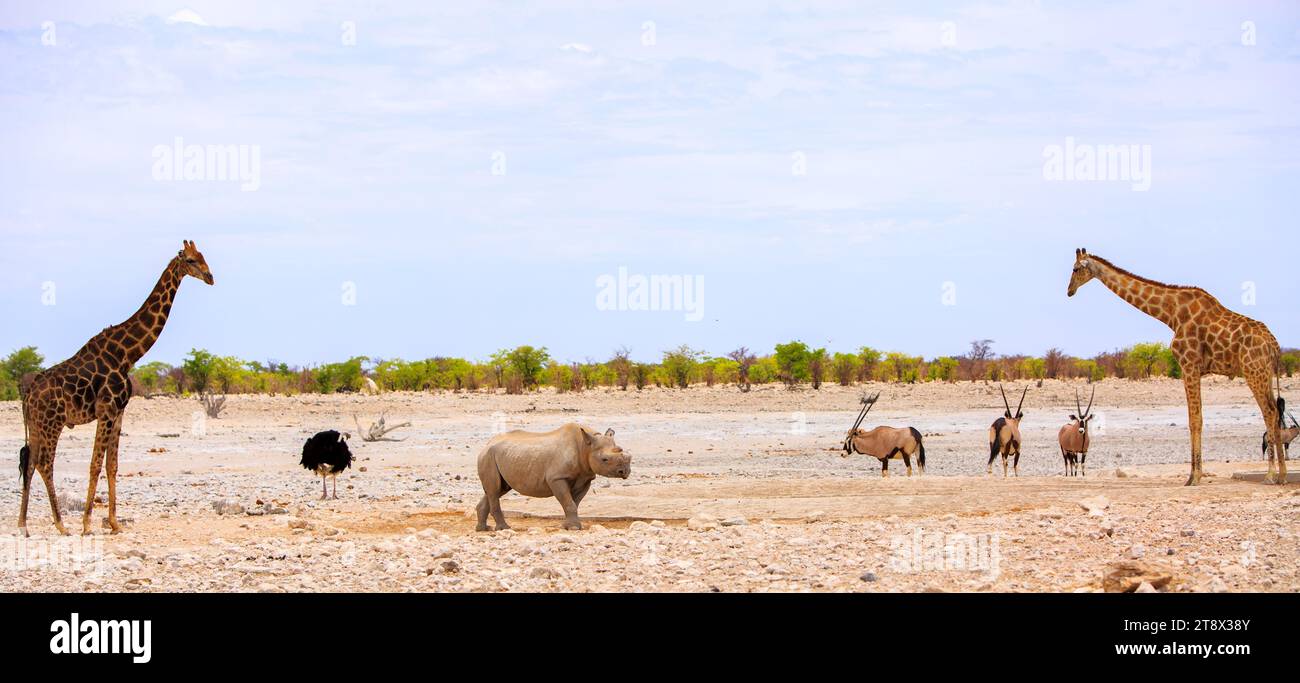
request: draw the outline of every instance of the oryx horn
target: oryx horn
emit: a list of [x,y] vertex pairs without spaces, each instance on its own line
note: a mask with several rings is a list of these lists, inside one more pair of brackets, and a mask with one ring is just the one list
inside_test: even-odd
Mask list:
[[851,434],[855,433],[869,411],[877,401],[881,392],[877,392],[874,396],[868,397],[864,395],[862,399],[862,402],[864,406],[853,427],[850,431]]

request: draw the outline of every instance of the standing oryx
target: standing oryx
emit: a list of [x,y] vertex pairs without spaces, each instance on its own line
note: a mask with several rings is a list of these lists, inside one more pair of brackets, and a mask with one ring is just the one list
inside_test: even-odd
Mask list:
[[925,450],[920,432],[914,428],[877,427],[869,431],[859,429],[868,412],[877,401],[880,395],[878,391],[874,396],[862,398],[863,407],[853,426],[846,435],[843,446],[843,458],[855,452],[875,457],[880,460],[882,467],[882,477],[887,477],[887,463],[890,458],[901,457],[907,469],[908,476],[912,475],[911,456],[916,454],[920,473],[924,474],[925,462]]
[[1095,386],[1094,384],[1087,409],[1082,409],[1076,388],[1076,413],[1069,415],[1071,422],[1061,427],[1058,436],[1058,441],[1063,457],[1067,476],[1086,476],[1086,457],[1090,444],[1089,424],[1096,415],[1090,414],[1095,396]]
[[1023,414],[1021,410],[1027,391],[1028,385],[1024,390],[1019,404],[1013,417],[1003,388],[1000,383],[999,387],[1006,409],[1003,417],[997,419],[990,427],[988,437],[990,448],[990,454],[987,473],[991,475],[993,463],[997,456],[1001,454],[1004,476],[1007,476],[1008,459],[1013,455],[1012,468],[1014,475],[1018,477],[1018,462],[1021,451],[1021,436],[1019,427]]
[[[1300,433],[1300,424],[1290,412],[1285,411],[1285,400],[1279,397],[1278,401],[1279,411],[1279,434],[1283,447],[1283,454],[1282,459],[1287,459],[1289,455],[1289,445]],[[1268,433],[1265,432],[1262,444],[1262,448],[1265,459],[1268,459]],[[1291,419],[1292,427],[1285,427],[1285,421],[1280,417],[1284,414]]]

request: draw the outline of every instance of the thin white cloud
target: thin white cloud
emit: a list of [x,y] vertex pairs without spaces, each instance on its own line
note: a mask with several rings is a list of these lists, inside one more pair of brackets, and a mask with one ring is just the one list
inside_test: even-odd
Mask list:
[[164,23],[171,24],[191,24],[201,26],[208,26],[207,22],[197,13],[189,9],[183,9],[173,14],[166,19]]

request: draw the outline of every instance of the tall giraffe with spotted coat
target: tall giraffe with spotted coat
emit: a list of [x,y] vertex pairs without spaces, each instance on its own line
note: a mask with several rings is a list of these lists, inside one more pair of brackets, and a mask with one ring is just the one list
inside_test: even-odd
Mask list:
[[1279,407],[1273,389],[1279,371],[1280,347],[1275,337],[1264,324],[1227,309],[1214,297],[1200,288],[1164,284],[1133,274],[1081,249],[1076,249],[1076,259],[1067,294],[1072,297],[1080,286],[1095,278],[1133,306],[1166,324],[1175,332],[1170,346],[1182,372],[1188,406],[1192,461],[1187,486],[1198,485],[1202,476],[1201,442],[1202,426],[1201,376],[1207,374],[1244,377],[1264,416],[1271,449],[1267,482],[1285,484],[1287,479],[1285,458],[1280,438]]
[[91,534],[90,518],[101,469],[107,463],[108,522],[113,534],[122,530],[116,515],[116,478],[118,463],[118,446],[124,410],[131,396],[130,372],[135,364],[155,343],[167,321],[176,293],[185,276],[195,277],[212,286],[214,280],[206,261],[191,241],[185,241],[182,250],[171,260],[143,305],[130,318],[95,335],[72,357],[24,381],[22,401],[28,443],[21,449],[19,467],[23,486],[18,526],[27,537],[26,517],[33,470],[40,473],[44,481],[56,529],[63,535],[69,534],[62,523],[52,470],[62,429],[98,421],[90,465],[88,489],[83,517],[83,535]]

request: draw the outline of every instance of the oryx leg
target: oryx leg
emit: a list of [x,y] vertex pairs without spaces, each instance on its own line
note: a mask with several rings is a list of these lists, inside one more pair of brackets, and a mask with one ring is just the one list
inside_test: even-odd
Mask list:
[[907,470],[907,476],[910,477],[912,476],[912,470],[910,457],[908,453],[904,450],[900,449],[900,453],[903,461]]
[[888,478],[887,466],[888,468],[888,457],[880,459],[882,467],[882,478]]

